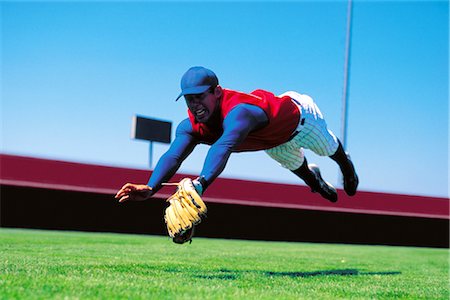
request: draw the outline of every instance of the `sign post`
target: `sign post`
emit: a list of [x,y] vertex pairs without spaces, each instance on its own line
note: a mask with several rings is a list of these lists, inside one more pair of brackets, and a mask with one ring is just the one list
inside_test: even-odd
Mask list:
[[163,143],[170,144],[171,140],[171,130],[172,124],[171,122],[154,119],[136,115],[132,119],[131,139],[145,140],[150,142],[149,149],[149,165],[150,169],[152,168],[153,146],[153,142],[159,142]]

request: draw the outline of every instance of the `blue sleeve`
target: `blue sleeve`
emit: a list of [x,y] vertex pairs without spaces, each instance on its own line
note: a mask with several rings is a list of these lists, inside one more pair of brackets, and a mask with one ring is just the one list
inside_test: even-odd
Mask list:
[[177,127],[175,139],[166,153],[160,158],[148,182],[148,186],[152,187],[152,194],[156,193],[161,187],[161,183],[166,182],[172,177],[179,168],[181,164],[192,151],[198,143],[198,142],[192,134],[192,126],[189,119],[185,119]]
[[208,152],[203,168],[200,175],[204,190],[217,178],[224,169],[231,153],[247,136],[251,131],[262,128],[264,126],[268,124],[268,118],[264,111],[259,107],[248,104],[240,104],[231,110],[226,117],[223,125],[224,131],[221,137],[213,144]]

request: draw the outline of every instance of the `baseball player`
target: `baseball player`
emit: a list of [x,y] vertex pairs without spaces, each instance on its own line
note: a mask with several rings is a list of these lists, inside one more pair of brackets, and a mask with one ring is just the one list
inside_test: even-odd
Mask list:
[[151,197],[175,174],[181,164],[194,149],[197,144],[206,144],[211,145],[199,176],[192,184],[201,196],[224,169],[232,152],[263,150],[272,158],[299,177],[310,187],[312,192],[317,192],[324,198],[332,202],[337,202],[337,193],[335,188],[323,179],[318,166],[312,164],[308,165],[303,149],[309,149],[321,156],[328,156],[338,164],[343,175],[344,190],[350,197],[356,194],[358,183],[358,178],[353,164],[337,137],[328,129],[322,114],[311,97],[291,91],[276,96],[272,93],[264,90],[256,90],[250,93],[244,93],[229,89],[222,88],[214,72],[203,67],[192,67],[181,78],[181,92],[176,100],[184,96],[188,109],[188,118],[181,121],[176,130],[176,136],[168,151],[161,157],[146,185],[127,183],[118,191],[115,197],[121,202],[132,200],[145,200]]

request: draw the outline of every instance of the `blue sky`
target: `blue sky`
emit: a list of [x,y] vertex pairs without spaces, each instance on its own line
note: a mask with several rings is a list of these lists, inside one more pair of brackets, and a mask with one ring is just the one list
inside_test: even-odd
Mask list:
[[[340,136],[347,1],[231,2],[155,2],[151,1],[129,2],[2,1],[1,9],[1,152],[5,153],[117,166],[148,168],[148,143],[130,139],[131,117],[136,114],[171,121],[176,124],[186,117],[185,103],[173,101],[178,94],[180,77],[190,66],[203,65],[215,71],[222,86],[246,92],[261,88],[278,93],[293,90],[313,96],[324,114],[330,129]],[[359,173],[361,190],[448,197],[448,133],[449,129],[448,78],[448,11],[448,1],[354,1],[349,96],[348,147]],[[263,152],[233,154],[222,176],[227,177],[302,184],[294,175],[280,167]],[[332,161],[307,151],[308,161],[320,164],[324,177],[337,186],[338,168]],[[200,145],[183,165],[180,171],[196,174],[200,171],[208,148]],[[169,148],[163,144],[154,144],[154,161]]]

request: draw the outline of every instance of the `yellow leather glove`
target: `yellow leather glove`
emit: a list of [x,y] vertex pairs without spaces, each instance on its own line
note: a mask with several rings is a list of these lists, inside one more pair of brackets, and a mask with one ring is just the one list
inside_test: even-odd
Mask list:
[[188,178],[184,178],[178,183],[176,192],[166,200],[171,204],[166,208],[164,217],[169,235],[175,243],[183,244],[184,243],[192,240],[193,230],[194,226],[200,223],[205,216],[206,218],[207,208],[201,197],[197,191],[192,180]]

